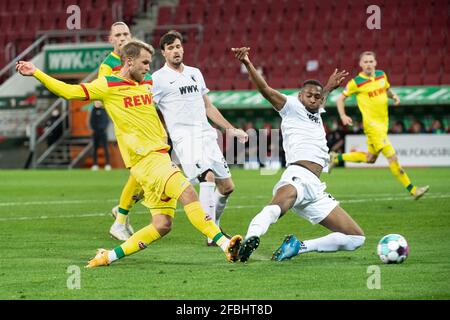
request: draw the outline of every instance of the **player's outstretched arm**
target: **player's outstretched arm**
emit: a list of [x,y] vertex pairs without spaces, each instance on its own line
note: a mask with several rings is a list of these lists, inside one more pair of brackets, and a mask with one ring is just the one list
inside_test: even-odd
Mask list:
[[248,141],[248,134],[244,131],[240,129],[235,128],[221,113],[218,108],[214,105],[206,94],[202,96],[204,101],[207,117],[217,125],[222,128],[226,130],[229,134],[237,138],[240,143],[244,143]]
[[43,72],[35,67],[33,63],[25,61],[19,61],[16,65],[16,69],[21,75],[26,76],[33,76],[38,80],[48,89],[55,94],[66,99],[71,100],[86,100],[88,96],[85,89],[83,89],[82,85],[75,85],[67,84],[52,77]]
[[280,111],[284,106],[286,102],[286,99],[284,95],[270,87],[261,75],[255,68],[248,57],[248,53],[251,48],[245,47],[239,48],[232,48],[232,50],[235,54],[235,56],[238,60],[242,62],[248,71],[251,80],[256,86],[258,90],[272,105],[276,110]]

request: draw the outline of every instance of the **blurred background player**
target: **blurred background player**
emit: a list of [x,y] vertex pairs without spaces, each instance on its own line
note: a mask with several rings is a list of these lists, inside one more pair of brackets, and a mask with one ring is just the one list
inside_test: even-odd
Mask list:
[[[136,181],[134,177],[130,174],[127,182],[122,191],[118,205],[111,209],[111,213],[115,220],[110,228],[109,232],[112,237],[118,240],[125,241],[135,232],[129,222],[129,211],[134,204],[142,198],[142,188]],[[112,24],[110,30],[109,41],[113,46],[113,51],[107,56],[99,67],[98,78],[105,76],[109,76],[120,72],[122,63],[120,58],[122,47],[131,40],[132,36],[127,24],[119,21]],[[94,103],[96,108],[101,108],[102,106],[101,102],[95,101]],[[122,157],[127,156],[126,153],[122,153]],[[127,163],[126,158],[123,163]]]
[[331,195],[325,192],[326,185],[319,180],[323,169],[328,165],[329,159],[325,130],[320,114],[329,92],[338,87],[348,73],[335,70],[324,89],[318,80],[308,80],[304,82],[298,97],[287,96],[271,88],[256,70],[248,56],[249,48],[233,48],[236,58],[242,62],[247,69],[251,80],[256,86],[258,91],[267,99],[282,118],[281,124],[283,140],[283,145],[286,155],[287,168],[274,188],[272,201],[259,213],[252,219],[243,243],[239,252],[240,262],[246,262],[255,249],[259,246],[261,236],[266,233],[270,225],[274,223],[290,209],[313,224],[320,224],[333,232],[318,239],[299,241],[293,234],[286,237],[279,249],[275,251],[272,259],[279,261],[291,258],[298,254],[314,251],[323,252],[328,252],[340,250],[355,250],[364,244],[365,238],[363,231]]
[[93,107],[90,113],[89,124],[93,132],[92,138],[93,140],[93,164],[91,169],[95,171],[99,169],[98,164],[98,152],[100,148],[103,148],[105,157],[105,164],[104,169],[108,171],[111,170],[109,153],[108,146],[107,130],[109,123],[108,117],[106,112],[104,108],[95,106]]
[[429,186],[421,187],[417,187],[412,184],[408,176],[399,164],[395,150],[392,145],[387,136],[389,123],[388,118],[388,98],[393,99],[396,106],[400,104],[400,99],[391,89],[386,73],[380,70],[376,70],[377,63],[375,53],[370,51],[365,51],[360,56],[359,64],[362,70],[357,76],[348,82],[344,91],[337,99],[337,107],[342,122],[344,126],[353,124],[352,120],[345,112],[345,99],[355,93],[358,106],[363,118],[363,126],[364,132],[367,137],[368,152],[353,152],[341,154],[330,152],[331,160],[330,169],[334,166],[345,161],[355,162],[374,163],[381,152],[388,161],[392,173],[408,191],[413,198],[417,200],[428,191]]
[[148,73],[152,59],[153,49],[148,45],[139,41],[131,41],[123,47],[122,58],[123,63],[119,74],[99,78],[91,82],[78,85],[70,85],[49,76],[29,62],[19,61],[16,68],[23,76],[33,76],[52,92],[66,99],[89,100],[100,100],[114,123],[121,154],[127,154],[123,159],[127,159],[126,165],[136,179],[143,187],[145,195],[144,204],[149,208],[152,215],[152,223],[138,231],[120,246],[110,250],[98,249],[95,257],[89,261],[87,267],[105,266],[119,259],[144,249],[150,244],[170,232],[175,211],[177,200],[181,202],[189,220],[196,228],[206,236],[212,238],[225,253],[228,261],[235,262],[242,237],[237,235],[230,239],[224,236],[220,230],[206,215],[199,201],[196,191],[172,161],[168,153],[167,135],[156,111],[151,92],[152,86],[151,77]]
[[[180,161],[184,173],[191,182],[200,182],[199,197],[202,205],[207,214],[218,226],[229,196],[234,191],[234,186],[229,168],[217,143],[217,131],[208,123],[208,118],[228,133],[237,138],[239,142],[244,143],[248,140],[248,135],[243,130],[234,128],[211,102],[207,94],[209,90],[206,86],[202,73],[198,68],[188,66],[183,63],[184,52],[182,35],[178,32],[173,30],[160,37],[160,48],[166,62],[164,66],[153,74],[153,94],[154,100],[162,114],[176,154]],[[215,244],[211,238],[207,240],[209,245]]]

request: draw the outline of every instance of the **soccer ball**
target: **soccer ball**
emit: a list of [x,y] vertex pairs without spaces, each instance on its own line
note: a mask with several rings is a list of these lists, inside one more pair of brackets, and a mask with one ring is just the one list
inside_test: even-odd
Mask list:
[[398,234],[388,234],[381,239],[378,244],[377,251],[378,255],[382,262],[389,264],[390,263],[401,263],[407,259],[409,252],[409,247],[407,242],[405,238]]

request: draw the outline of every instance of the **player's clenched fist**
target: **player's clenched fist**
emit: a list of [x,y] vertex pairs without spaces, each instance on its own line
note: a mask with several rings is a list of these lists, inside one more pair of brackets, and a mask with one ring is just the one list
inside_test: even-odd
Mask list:
[[30,62],[24,61],[20,61],[16,63],[16,71],[17,71],[24,76],[32,76],[36,70],[36,68],[34,64]]

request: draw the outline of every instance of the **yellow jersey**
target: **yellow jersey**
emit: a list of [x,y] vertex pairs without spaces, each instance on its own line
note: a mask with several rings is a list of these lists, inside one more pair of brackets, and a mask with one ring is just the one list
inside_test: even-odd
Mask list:
[[388,101],[387,90],[390,86],[385,72],[377,69],[374,77],[370,77],[361,72],[354,78],[349,81],[344,89],[343,94],[348,97],[355,94],[358,106],[363,118],[364,133],[382,133],[386,134],[388,130]]
[[167,152],[170,148],[167,142],[167,134],[160,120],[153,102],[152,91],[152,78],[148,73],[140,83],[115,75],[101,77],[89,83],[84,83],[76,85],[67,84],[52,77],[37,69],[33,75],[52,92],[66,99],[87,100],[101,100],[113,123],[120,149],[121,154],[127,168],[132,167],[150,152],[157,151]]
[[121,61],[120,56],[113,52],[112,52],[104,59],[99,68],[98,74],[98,78],[102,77],[103,76],[108,76],[113,74],[113,73],[117,74],[121,69]]
[[[122,65],[121,64],[121,60],[119,55],[112,51],[108,56],[104,59],[99,68],[98,74],[98,78],[104,76],[108,76],[119,73],[121,69]],[[119,149],[121,152],[122,158],[125,164],[130,163],[127,152],[121,150],[127,149],[120,143],[120,139],[117,138],[117,135],[121,133],[115,132]]]

